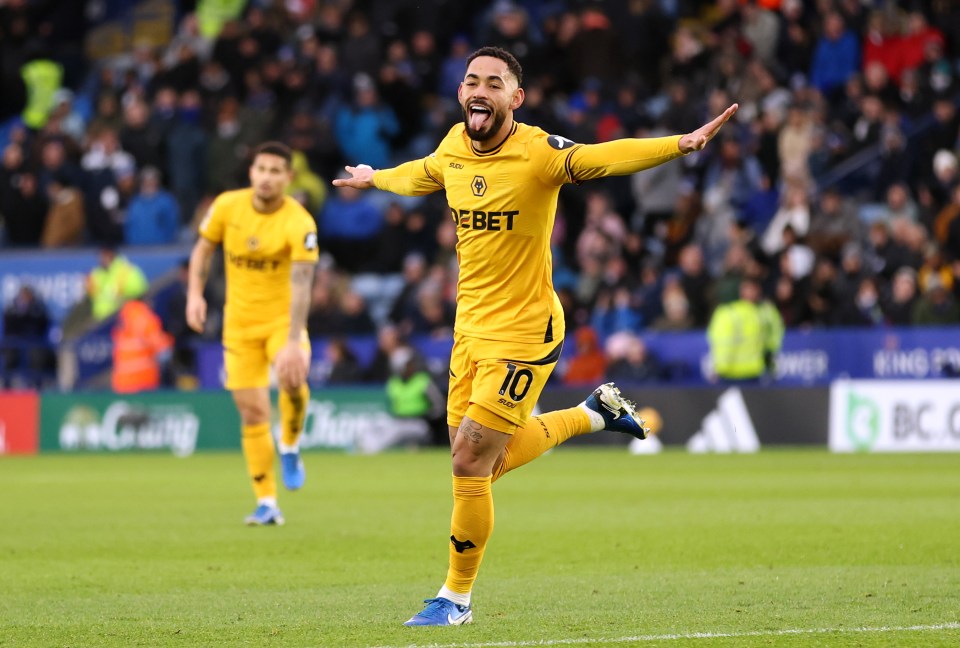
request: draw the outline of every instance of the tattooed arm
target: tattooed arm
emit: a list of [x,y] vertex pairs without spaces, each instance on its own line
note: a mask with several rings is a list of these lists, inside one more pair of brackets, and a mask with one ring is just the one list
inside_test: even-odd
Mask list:
[[293,262],[291,270],[291,293],[289,342],[300,342],[301,330],[305,329],[309,307],[315,264],[311,262]]
[[189,263],[186,311],[186,320],[190,328],[200,333],[203,333],[207,310],[207,304],[203,295],[205,284],[209,275],[211,257],[215,249],[215,244],[201,236],[197,241],[192,250]]
[[281,388],[291,390],[299,388],[306,380],[309,370],[309,357],[301,348],[301,340],[306,324],[315,264],[311,262],[293,262],[291,269],[291,290],[290,323],[287,344],[279,352],[276,359],[277,375]]

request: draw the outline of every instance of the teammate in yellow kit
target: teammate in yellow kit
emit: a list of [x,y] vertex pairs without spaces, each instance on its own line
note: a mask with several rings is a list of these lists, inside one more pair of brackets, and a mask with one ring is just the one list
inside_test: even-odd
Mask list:
[[454,344],[451,360],[447,419],[451,435],[454,496],[447,577],[439,593],[405,625],[457,625],[472,621],[471,592],[493,524],[492,481],[575,435],[606,429],[644,438],[647,433],[633,407],[612,383],[600,386],[579,406],[531,417],[532,410],[559,357],[564,335],[564,315],[553,287],[550,239],[560,185],[611,175],[624,175],[647,169],[704,147],[736,110],[736,104],[691,134],[649,139],[627,139],[586,146],[514,121],[513,113],[524,101],[521,67],[513,56],[500,48],[485,47],[468,56],[466,74],[458,92],[464,122],[453,127],[432,155],[385,170],[347,166],[351,177],[334,181],[334,185],[380,189],[406,195],[421,195],[444,189],[458,233],[457,253],[460,266]]
[[224,192],[217,197],[200,226],[199,237],[190,257],[186,316],[188,324],[197,331],[203,331],[207,307],[203,292],[215,246],[223,245],[226,280],[226,298],[223,331],[226,388],[231,392],[241,418],[242,449],[257,501],[256,510],[244,520],[249,525],[283,524],[284,520],[278,505],[274,465],[275,453],[270,428],[269,368],[273,363],[280,389],[279,410],[282,431],[279,446],[284,485],[293,491],[303,486],[305,472],[298,445],[309,397],[307,382],[310,348],[305,328],[312,282],[318,255],[316,225],[311,215],[284,192],[292,179],[291,150],[282,143],[268,142],[258,146],[249,170],[251,188]]

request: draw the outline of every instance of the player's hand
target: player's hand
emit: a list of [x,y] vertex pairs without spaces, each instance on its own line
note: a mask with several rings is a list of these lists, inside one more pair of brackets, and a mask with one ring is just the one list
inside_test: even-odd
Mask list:
[[679,141],[679,149],[683,154],[687,154],[696,151],[702,150],[709,141],[714,138],[721,128],[738,110],[738,104],[734,103],[721,114],[711,121],[692,132],[682,136]]
[[339,178],[333,180],[333,185],[338,187],[345,186],[357,189],[368,189],[373,187],[373,179],[374,169],[367,165],[362,164],[355,167],[349,166],[345,166],[345,170],[351,174],[352,178]]
[[188,326],[193,330],[199,333],[203,333],[207,314],[207,304],[202,295],[198,296],[188,295],[185,315]]
[[306,381],[309,369],[309,358],[298,342],[290,341],[277,354],[275,363],[278,382],[280,388],[286,390],[297,389]]

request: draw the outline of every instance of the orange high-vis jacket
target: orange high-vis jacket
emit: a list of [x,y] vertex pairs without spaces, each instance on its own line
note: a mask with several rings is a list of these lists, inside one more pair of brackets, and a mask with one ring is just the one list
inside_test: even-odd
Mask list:
[[113,344],[113,362],[112,385],[114,391],[118,393],[132,393],[147,390],[157,389],[160,385],[160,364],[157,355],[173,347],[173,338],[163,330],[159,317],[142,301],[134,300],[126,303],[120,310],[116,324],[112,332]]

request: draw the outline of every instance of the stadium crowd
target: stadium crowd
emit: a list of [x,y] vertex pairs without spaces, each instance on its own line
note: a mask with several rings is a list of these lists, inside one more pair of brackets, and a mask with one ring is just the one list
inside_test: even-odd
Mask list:
[[[570,340],[638,380],[657,379],[655,360],[644,356],[642,332],[703,329],[716,305],[734,299],[742,276],[756,277],[788,327],[960,324],[960,113],[960,6],[947,0],[613,0],[499,0],[493,3],[322,0],[177,3],[177,33],[160,47],[134,42],[126,54],[98,60],[82,56],[82,3],[12,0],[0,4],[0,72],[5,90],[0,101],[0,207],[2,248],[106,247],[190,243],[213,195],[245,184],[251,148],[265,139],[281,139],[297,151],[292,193],[317,218],[323,257],[316,273],[308,329],[315,338],[375,333],[389,323],[403,335],[450,336],[456,284],[456,226],[441,195],[412,199],[330,186],[345,164],[365,163],[377,168],[429,154],[461,113],[455,97],[467,54],[483,44],[505,47],[523,64],[526,96],[517,119],[582,143],[689,132],[736,100],[741,106],[733,122],[707,150],[634,176],[612,178],[562,190],[554,238],[554,282],[566,310]],[[44,321],[24,298],[10,305],[6,317]]]

